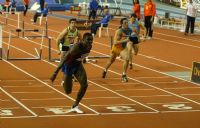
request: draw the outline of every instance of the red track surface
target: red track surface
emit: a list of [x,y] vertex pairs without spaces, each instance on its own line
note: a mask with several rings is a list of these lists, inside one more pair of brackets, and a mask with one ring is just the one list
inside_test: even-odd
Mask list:
[[[171,76],[166,72],[191,72],[192,61],[200,61],[200,35],[188,36],[183,36],[183,33],[176,31],[159,28],[154,28],[154,38],[140,44],[140,52],[138,56],[134,56],[134,65],[133,70],[128,70],[129,83],[121,83],[122,60],[118,60],[112,65],[106,79],[101,78],[102,68],[106,65],[106,59],[97,60],[99,62],[84,64],[88,75],[89,87],[80,107],[86,113],[81,115],[67,112],[73,102],[79,87],[79,83],[74,83],[73,92],[70,96],[65,95],[61,86],[60,87],[61,73],[53,87],[48,79],[55,68],[56,63],[48,62],[48,45],[46,39],[44,45],[41,60],[31,61],[8,61],[4,59],[0,62],[0,102],[1,109],[0,128],[62,128],[66,127],[71,128],[138,128],[154,128],[158,127],[167,128],[200,128],[200,85],[193,83],[179,77]],[[15,57],[31,57],[36,54],[33,48],[40,48],[39,44],[41,39],[26,40],[21,38],[12,38],[10,52],[10,56]],[[49,31],[49,36],[53,37],[52,46],[56,49],[54,40],[67,24],[66,20],[60,19],[53,17],[48,17]],[[93,47],[91,55],[108,55],[110,51],[109,44],[109,38],[105,37],[100,38],[96,37],[94,41]],[[3,33],[3,37],[8,36],[8,30],[17,27],[16,16],[9,17],[8,25],[4,26]],[[26,28],[30,29],[44,26],[44,22],[42,26],[30,24],[30,19],[33,15],[29,14],[29,16],[24,18]],[[115,30],[118,26],[118,20],[113,20],[109,25],[110,35],[113,35]],[[6,52],[8,38],[3,38],[3,47]],[[68,13],[60,13],[58,14],[68,15]],[[55,50],[53,55],[56,56]]]

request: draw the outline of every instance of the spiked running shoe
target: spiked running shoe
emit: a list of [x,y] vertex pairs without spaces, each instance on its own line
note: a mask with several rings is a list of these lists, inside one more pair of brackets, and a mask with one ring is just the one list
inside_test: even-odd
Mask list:
[[122,82],[128,82],[128,79],[126,75],[122,75]]

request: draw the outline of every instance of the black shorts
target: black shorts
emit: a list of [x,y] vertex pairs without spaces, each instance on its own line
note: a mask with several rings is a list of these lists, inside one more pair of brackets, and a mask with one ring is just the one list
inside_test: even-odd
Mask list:
[[62,46],[62,51],[69,51],[69,46]]
[[139,43],[138,38],[139,37],[134,36],[130,36],[129,39],[133,44],[138,44]]

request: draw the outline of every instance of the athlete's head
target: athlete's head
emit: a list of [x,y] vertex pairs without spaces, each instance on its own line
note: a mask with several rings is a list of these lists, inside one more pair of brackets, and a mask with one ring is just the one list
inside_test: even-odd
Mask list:
[[124,28],[128,28],[128,19],[126,18],[122,18],[120,21],[121,27]]
[[82,41],[83,45],[85,46],[87,50],[91,50],[93,41],[93,37],[92,34],[87,32],[88,33],[84,33]]
[[131,14],[130,16],[130,20],[132,23],[136,21],[137,17],[135,14]]
[[74,28],[76,25],[77,20],[74,18],[73,18],[69,20],[69,24],[70,28]]

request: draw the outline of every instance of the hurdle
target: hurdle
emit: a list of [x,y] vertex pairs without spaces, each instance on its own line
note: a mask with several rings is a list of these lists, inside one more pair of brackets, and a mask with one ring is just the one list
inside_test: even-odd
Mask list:
[[[43,44],[44,40],[44,36],[42,36],[40,45],[39,52],[38,52],[37,48],[35,48],[36,56],[31,58],[12,58],[10,57],[10,53],[11,39],[12,30],[10,30],[9,34],[8,45],[7,50],[7,54],[6,59],[9,60],[41,60],[42,52]],[[42,35],[44,35],[45,31],[44,30]]]
[[[86,62],[97,62],[97,59],[105,59],[110,58],[110,55],[106,55],[108,56],[87,56],[86,58]],[[113,36],[111,36],[110,39],[110,47],[112,50],[113,40]]]
[[43,37],[47,38],[48,36],[48,23],[46,20],[45,25],[45,29],[41,31],[45,31],[45,35],[39,36],[40,35],[36,36],[31,35],[33,36],[29,35],[25,35],[25,32],[29,32],[27,31],[32,32],[30,31],[34,32],[38,32],[41,30],[39,29],[25,29],[25,24],[23,20],[22,25],[22,29],[17,29],[16,32],[18,32],[18,37],[19,35],[19,33],[22,32],[22,37],[25,38],[25,37],[28,38],[32,38]]
[[[49,62],[60,62],[60,58],[53,58],[52,54],[52,44],[51,46],[52,41],[51,43],[52,38],[50,37],[48,37],[48,55],[49,53],[48,58]],[[56,50],[53,49],[55,52]]]
[[18,14],[17,15],[17,28],[21,27],[19,26],[20,24],[20,12],[15,13],[7,12],[3,12],[3,14],[6,14],[4,20],[5,18],[4,25],[7,25],[8,23],[8,15]]

